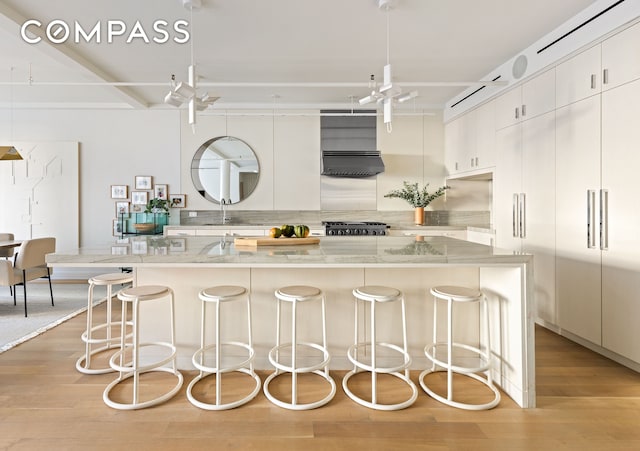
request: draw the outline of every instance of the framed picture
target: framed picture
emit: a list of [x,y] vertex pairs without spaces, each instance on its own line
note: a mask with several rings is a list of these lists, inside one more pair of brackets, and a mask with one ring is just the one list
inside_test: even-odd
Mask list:
[[147,254],[148,247],[147,245],[147,241],[145,237],[140,238],[142,239],[137,239],[132,241],[131,245],[132,247],[131,252],[132,250],[132,254],[140,255],[141,254]]
[[152,189],[152,176],[135,176],[135,189],[138,190],[148,190]]
[[130,210],[130,204],[131,203],[127,202],[120,201],[115,203],[116,207],[116,216],[120,216],[122,214],[129,214]]
[[129,245],[115,245],[111,247],[111,254],[114,255],[125,255],[129,254]]
[[186,206],[186,195],[184,194],[171,194],[169,197],[169,206],[172,208],[185,208]]
[[120,236],[126,230],[127,220],[125,219],[121,221],[118,219],[113,219],[113,226],[112,228],[113,232],[113,236]]
[[130,212],[133,213],[143,213],[146,207],[146,204],[131,204],[130,208]]
[[128,197],[128,185],[111,185],[111,198],[114,199],[127,199]]
[[186,250],[186,239],[182,238],[172,238],[170,239],[169,248],[169,252],[185,252]]
[[167,200],[168,192],[168,185],[164,184],[156,184],[154,187],[154,197],[160,199]]
[[132,191],[131,196],[131,203],[135,205],[146,205],[148,202],[149,195],[148,191]]

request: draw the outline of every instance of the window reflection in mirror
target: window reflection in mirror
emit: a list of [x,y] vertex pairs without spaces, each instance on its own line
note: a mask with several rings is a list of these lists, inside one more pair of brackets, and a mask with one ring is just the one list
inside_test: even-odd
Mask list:
[[240,139],[229,136],[223,136],[210,139],[201,145],[194,155],[191,166],[191,175],[196,190],[206,199],[215,203],[235,204],[247,198],[256,188],[259,177],[259,163],[255,154],[249,145]]

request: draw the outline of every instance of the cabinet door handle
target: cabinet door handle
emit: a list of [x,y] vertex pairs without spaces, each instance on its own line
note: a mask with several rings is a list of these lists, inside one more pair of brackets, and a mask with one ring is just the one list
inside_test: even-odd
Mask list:
[[522,117],[526,116],[526,106],[524,103],[521,107]]
[[471,158],[470,163],[472,168],[473,166],[474,168],[474,158]]
[[596,89],[596,74],[591,74],[591,89]]
[[525,192],[520,194],[519,211],[519,226],[520,232],[519,234],[520,238],[526,238],[526,196]]
[[609,69],[604,69],[603,72],[603,84],[607,84],[609,83],[608,70]]
[[475,166],[478,167],[479,165],[479,158],[477,157],[475,157]]
[[593,230],[595,223],[595,190],[587,190],[587,247],[592,249],[596,247],[596,241],[595,234]]
[[600,191],[600,250],[608,250],[608,190],[602,188]]
[[518,107],[516,107],[515,110],[515,119],[519,119],[520,115],[520,112]]
[[514,238],[519,236],[518,224],[519,216],[519,195],[516,193],[513,194],[512,217],[512,234]]

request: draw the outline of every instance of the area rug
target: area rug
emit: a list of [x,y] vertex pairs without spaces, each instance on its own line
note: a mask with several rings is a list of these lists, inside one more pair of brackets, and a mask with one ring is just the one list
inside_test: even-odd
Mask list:
[[[53,283],[53,290],[55,306],[51,306],[51,301],[48,283],[28,283],[27,288],[27,297],[28,317],[24,317],[23,291],[21,286],[17,287],[17,305],[13,306],[13,299],[7,287],[0,287],[0,353],[4,352],[84,312],[87,307],[87,295],[88,285],[84,283]],[[106,293],[106,288],[102,292],[98,286],[93,294],[97,304],[104,301]]]

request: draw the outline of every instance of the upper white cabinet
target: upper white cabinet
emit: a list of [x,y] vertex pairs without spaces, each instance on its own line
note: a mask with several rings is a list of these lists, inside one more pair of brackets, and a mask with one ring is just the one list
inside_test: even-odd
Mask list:
[[584,51],[562,63],[556,67],[556,107],[564,106],[640,78],[640,24],[635,25]]
[[496,129],[501,129],[546,113],[555,109],[555,69],[550,69],[515,88],[503,94],[496,99],[495,110],[495,125]]
[[495,103],[491,101],[469,112],[445,125],[445,163],[449,174],[452,175],[489,168],[495,166]]
[[601,51],[600,44],[581,53],[562,63],[556,67],[556,107],[558,108],[583,99],[600,93],[602,80],[601,73]]
[[614,88],[626,83],[640,78],[640,24],[637,24],[613,36],[602,43],[602,68],[603,84],[602,89],[606,90]]

